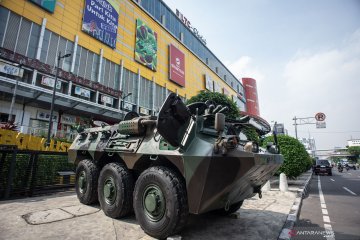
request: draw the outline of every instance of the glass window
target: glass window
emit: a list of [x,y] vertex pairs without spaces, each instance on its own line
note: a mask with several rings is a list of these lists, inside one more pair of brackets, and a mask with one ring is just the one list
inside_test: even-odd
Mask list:
[[77,47],[76,58],[75,57],[74,72],[72,72],[76,75],[78,75],[79,68],[81,55],[81,51],[82,47],[78,45]]
[[40,59],[41,62],[46,62],[46,58],[47,56],[49,43],[50,37],[51,32],[50,31],[46,29],[44,33],[44,35],[42,45]]
[[18,32],[20,23],[20,16],[11,12],[9,20],[8,25],[5,36],[4,44],[4,48],[14,51],[15,46]]
[[48,55],[46,61],[46,63],[52,66],[55,66],[58,52],[57,50],[58,48],[59,39],[59,35],[56,34],[52,32],[51,35],[49,44]]
[[91,53],[93,52],[87,51],[88,52],[87,61],[85,74],[85,78],[90,80],[91,78],[92,69],[93,63],[93,55],[95,54]]
[[120,76],[120,66],[117,64],[115,64],[115,68],[114,73],[115,81],[114,88],[115,90],[119,90],[120,79],[119,74]]
[[0,45],[2,42],[3,38],[5,34],[5,29],[6,25],[9,12],[8,10],[0,6]]
[[29,40],[31,26],[31,22],[23,18],[22,17],[21,25],[19,33],[18,40],[16,47],[16,52],[22,54],[22,55],[26,55],[26,52]]
[[123,85],[122,87],[123,95],[125,95],[129,93],[132,93],[132,95],[131,95],[125,99],[125,101],[130,102],[134,104],[136,104],[137,100],[137,89],[138,81],[137,74],[129,70],[124,68],[123,79]]
[[70,70],[73,57],[73,50],[74,45],[71,41],[67,40],[65,53],[67,54],[70,53],[72,54],[71,56],[64,59],[63,58],[62,68],[64,71],[68,71],[69,72]]
[[91,75],[91,80],[93,81],[97,81],[98,72],[99,66],[98,67],[99,63],[99,60],[100,56],[96,54],[94,54],[93,65],[92,64]]
[[32,23],[32,26],[30,39],[28,47],[27,56],[31,58],[35,58],[40,34],[40,26],[34,23]]
[[150,109],[152,108],[152,91],[153,91],[152,87],[153,85],[151,81],[143,77],[141,77],[140,80],[140,89],[141,97],[139,103],[140,106]]

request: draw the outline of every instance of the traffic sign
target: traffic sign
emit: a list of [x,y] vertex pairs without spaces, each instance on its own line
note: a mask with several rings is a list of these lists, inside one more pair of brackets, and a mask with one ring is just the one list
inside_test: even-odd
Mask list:
[[318,112],[315,116],[315,118],[317,121],[321,121],[320,122],[325,120],[326,116],[324,113],[319,112],[319,114]]
[[316,124],[316,128],[326,128],[326,122],[324,121],[317,121]]

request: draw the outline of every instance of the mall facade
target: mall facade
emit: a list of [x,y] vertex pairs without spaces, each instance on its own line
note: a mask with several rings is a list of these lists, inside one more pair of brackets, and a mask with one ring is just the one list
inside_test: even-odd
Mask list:
[[[175,92],[183,99],[188,99],[203,90],[224,93],[235,102],[241,111],[246,111],[246,101],[243,85],[206,46],[206,41],[180,11],[173,12],[162,0],[82,0],[72,1],[10,0],[0,1],[0,117],[2,122],[7,121],[10,115],[23,133],[46,136],[48,126],[53,88],[56,87],[54,111],[52,132],[58,137],[72,138],[71,126],[77,123],[88,123],[90,119],[116,123],[129,111],[136,111],[141,115],[156,114],[168,93]],[[55,87],[55,75],[59,51],[62,57],[59,62],[58,79]],[[11,109],[12,97],[15,96],[15,103]]]

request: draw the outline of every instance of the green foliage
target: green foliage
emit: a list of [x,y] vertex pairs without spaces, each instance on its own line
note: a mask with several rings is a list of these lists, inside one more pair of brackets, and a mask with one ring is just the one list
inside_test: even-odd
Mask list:
[[[278,135],[278,142],[280,149],[281,153],[284,157],[284,164],[280,167],[279,172],[283,172],[290,178],[294,178],[311,168],[312,164],[311,159],[304,146],[296,139],[292,137],[284,135]],[[265,147],[268,142],[274,142],[273,136],[269,136],[264,139],[263,146]]]
[[348,147],[348,152],[353,155],[357,158],[359,157],[360,153],[360,146],[350,146],[352,147]]
[[[35,180],[34,186],[43,186],[57,184],[59,183],[58,171],[74,171],[76,166],[72,163],[68,162],[68,158],[67,155],[51,155],[39,154],[37,162]],[[30,187],[32,174],[35,174],[34,169],[31,163],[30,154],[17,154],[16,157],[12,188],[15,190],[18,189],[25,189]],[[12,154],[7,154],[4,160],[3,167],[1,170],[4,177],[0,182],[0,189],[5,187],[8,181],[7,176],[8,176],[12,159]],[[1,156],[2,157],[4,153],[2,153]]]
[[255,142],[260,143],[260,140],[259,135],[254,128],[250,127],[246,127],[241,131],[244,133],[248,140]]
[[217,105],[227,106],[229,109],[227,113],[225,114],[227,118],[234,119],[235,119],[240,116],[240,112],[235,103],[229,98],[225,95],[220,93],[214,92],[205,91],[201,91],[200,93],[194,96],[187,100],[186,104],[190,104],[196,102],[207,102],[205,101],[210,100],[212,101]]

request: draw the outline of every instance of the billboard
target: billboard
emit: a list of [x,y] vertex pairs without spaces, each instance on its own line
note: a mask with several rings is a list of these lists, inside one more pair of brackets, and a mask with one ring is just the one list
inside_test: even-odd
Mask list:
[[78,86],[75,86],[75,94],[81,96],[88,98],[90,98],[90,91],[86,89],[82,88]]
[[173,45],[171,43],[169,46],[169,79],[183,87],[185,87],[185,54]]
[[[55,84],[55,79],[49,77],[43,76],[41,80],[41,84],[45,86],[47,86],[53,88]],[[56,84],[56,89],[60,90],[61,88],[61,81],[58,80]]]
[[83,31],[107,45],[112,48],[116,48],[116,43],[118,23],[119,9],[119,0],[85,0],[84,17],[83,15],[82,31]]
[[56,4],[56,0],[29,0],[29,1],[34,3],[44,9],[48,11],[49,12],[53,13],[55,9]]
[[135,60],[144,65],[150,69],[154,71],[156,71],[157,65],[157,33],[155,32],[149,27],[141,20],[137,18],[136,27],[136,32],[135,55]]
[[206,74],[204,75],[205,77],[205,89],[210,90],[208,91],[213,92],[214,88],[213,86],[213,82],[210,76]]

